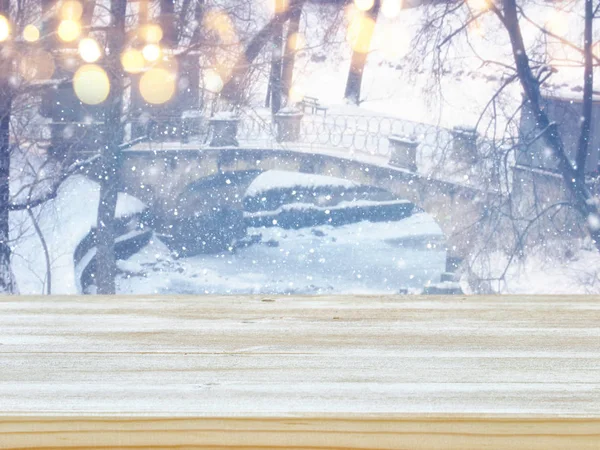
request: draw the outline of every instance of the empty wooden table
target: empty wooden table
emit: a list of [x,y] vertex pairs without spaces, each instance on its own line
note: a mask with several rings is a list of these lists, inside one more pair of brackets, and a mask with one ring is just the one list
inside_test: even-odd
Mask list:
[[600,297],[187,297],[183,296],[119,297],[4,297],[0,301],[0,448],[234,448],[473,449],[514,448],[541,449],[600,449]]

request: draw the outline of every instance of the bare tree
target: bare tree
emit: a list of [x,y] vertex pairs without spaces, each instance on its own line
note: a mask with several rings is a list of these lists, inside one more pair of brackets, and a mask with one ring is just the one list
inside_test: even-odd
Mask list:
[[[269,87],[268,91],[270,95],[270,99],[269,103],[273,114],[277,113],[281,107],[282,97],[282,84],[281,86],[282,76],[283,38],[283,23],[278,22],[273,32],[271,66],[269,81]],[[276,0],[275,7],[277,11],[284,9],[284,0]]]
[[[428,62],[440,96],[445,95],[440,81],[449,70],[448,61],[459,52],[480,61],[482,67],[496,67],[500,77],[496,90],[485,103],[476,126],[490,145],[479,147],[479,158],[485,157],[483,148],[489,148],[499,177],[487,180],[488,188],[498,191],[497,199],[487,208],[487,215],[479,224],[481,238],[480,247],[474,250],[472,260],[483,261],[490,250],[502,250],[508,255],[506,267],[493,277],[495,281],[504,280],[510,264],[522,257],[527,249],[551,239],[571,239],[580,229],[586,233],[600,250],[600,234],[598,224],[598,203],[589,184],[587,162],[590,150],[593,90],[593,68],[599,62],[593,51],[593,25],[595,10],[592,0],[570,3],[575,8],[582,7],[583,34],[571,40],[557,34],[539,17],[530,17],[526,8],[540,6],[526,0],[503,0],[499,1],[433,4],[425,7],[425,18],[416,40],[415,59],[421,69]],[[575,146],[567,145],[559,122],[551,117],[544,94],[544,89],[549,89],[557,66],[560,73],[561,64],[551,60],[547,52],[551,42],[557,42],[577,56],[565,62],[570,68],[579,70],[582,86],[580,107],[574,105],[580,126]],[[550,152],[556,163],[556,177],[549,173],[544,176],[549,180],[556,179],[556,191],[536,193],[537,186],[531,179],[523,180],[512,174],[516,154],[535,145]],[[484,20],[498,29],[490,46],[503,47],[503,56],[476,47],[471,34]],[[536,40],[527,43],[523,31],[525,26],[540,34]],[[520,86],[523,101],[517,102],[507,92]],[[533,208],[523,208],[524,191],[533,198]],[[523,117],[530,117],[531,129],[523,129]]]
[[105,125],[105,144],[100,153],[100,199],[98,208],[96,246],[96,277],[97,293],[102,294],[114,294],[116,290],[115,286],[116,264],[114,250],[115,238],[114,223],[118,192],[117,175],[120,153],[120,146],[123,142],[124,131],[122,121],[124,76],[119,57],[125,44],[125,34],[126,0],[111,0],[110,9],[110,15],[111,21],[107,47],[108,51],[107,59],[111,89],[109,97],[106,102],[106,110],[104,115]]
[[372,6],[364,14],[364,18],[361,14],[356,23],[356,35],[354,39],[352,56],[347,79],[345,91],[345,98],[358,105],[361,99],[361,90],[363,74],[365,69],[368,54],[381,4],[381,0],[375,0]]
[[[9,79],[10,69],[10,58],[5,56],[4,46],[0,44],[0,162],[0,292],[17,293],[17,288],[11,268],[11,251],[9,243],[9,210],[10,188],[9,184],[10,176],[10,122],[11,118],[12,90]],[[10,18],[10,0],[0,0],[0,14]]]
[[299,38],[300,20],[302,16],[302,10],[305,0],[298,0],[293,6],[292,12],[290,16],[283,56],[282,69],[282,87],[284,96],[287,98],[292,87],[295,59]]

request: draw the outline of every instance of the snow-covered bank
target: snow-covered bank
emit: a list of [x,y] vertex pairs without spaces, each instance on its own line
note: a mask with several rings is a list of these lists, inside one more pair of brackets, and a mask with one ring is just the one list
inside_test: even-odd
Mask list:
[[[53,294],[77,294],[73,255],[76,247],[95,225],[99,200],[99,185],[85,177],[77,175],[70,178],[60,187],[57,197],[38,208],[34,208],[34,213],[38,219],[40,227],[48,245],[52,270]],[[42,247],[26,212],[15,212],[10,215],[11,225],[11,238],[14,242],[13,257],[13,268],[21,294],[39,294],[45,292],[45,282],[46,266]],[[124,194],[119,194],[117,206],[117,216],[120,217],[141,212],[146,206],[134,197]]]
[[251,294],[300,294],[353,293],[390,294],[409,291],[420,292],[425,285],[438,282],[445,267],[445,236],[430,215],[422,213],[415,214],[413,203],[396,198],[389,192],[338,178],[280,171],[267,171],[257,176],[246,191],[243,204],[247,207],[244,214],[248,226],[247,235],[242,241],[232,245],[229,250],[218,254],[201,254],[176,260],[158,238],[131,259],[118,263],[124,273],[117,279],[120,291],[126,293]]
[[128,272],[118,277],[119,291],[123,293],[240,294],[392,294],[408,290],[418,292],[428,283],[438,281],[445,266],[445,250],[441,244],[444,238],[437,224],[427,214],[419,214],[401,221],[377,223],[361,222],[340,227],[321,226],[296,230],[285,230],[277,227],[249,229],[249,235],[262,235],[261,242],[236,251],[213,255],[201,255],[177,260],[171,257],[167,247],[156,239],[142,251],[128,260],[119,262],[119,267]]
[[[600,294],[600,252],[586,245],[583,249],[577,241],[571,242],[552,242],[553,248],[547,247],[534,250],[523,260],[515,259],[506,271],[505,279],[501,281],[494,281],[491,286],[493,290],[501,294],[544,294],[563,295]],[[489,267],[481,267],[475,268],[484,277],[499,278],[505,270],[508,259],[506,255],[496,253],[490,256]],[[467,283],[463,283],[463,288],[468,291]]]

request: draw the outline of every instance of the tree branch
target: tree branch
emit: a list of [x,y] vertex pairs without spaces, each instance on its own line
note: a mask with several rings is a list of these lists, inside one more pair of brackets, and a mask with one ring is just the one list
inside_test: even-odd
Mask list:
[[70,176],[82,169],[92,164],[99,159],[100,155],[95,155],[84,161],[79,161],[72,164],[59,176],[47,193],[40,197],[33,199],[29,198],[25,203],[13,203],[9,204],[7,209],[10,211],[15,211],[24,210],[36,207],[52,199],[56,198],[60,185]]
[[581,124],[581,129],[578,144],[576,158],[576,170],[579,177],[584,178],[586,161],[588,152],[591,130],[591,126],[593,95],[593,66],[592,61],[593,55],[592,51],[593,27],[593,15],[592,0],[585,0],[585,15],[584,38],[584,74],[583,97]]

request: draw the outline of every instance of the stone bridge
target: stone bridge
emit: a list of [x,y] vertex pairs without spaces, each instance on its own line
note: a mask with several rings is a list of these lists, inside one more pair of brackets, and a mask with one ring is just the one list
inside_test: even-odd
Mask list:
[[[387,190],[400,198],[409,200],[434,217],[448,239],[448,250],[456,256],[466,256],[473,236],[465,233],[466,229],[473,230],[486,210],[486,195],[475,188],[429,178],[417,173],[383,164],[379,165],[345,157],[281,149],[203,148],[199,149],[179,149],[158,150],[134,149],[123,152],[119,177],[120,189],[141,199],[150,206],[158,217],[181,213],[180,197],[192,183],[197,183],[221,173],[252,170],[276,170],[316,174],[341,178]],[[244,183],[231,183],[220,188],[218,194],[210,191],[205,207],[227,204],[240,207],[244,192],[254,178],[250,178]]]

